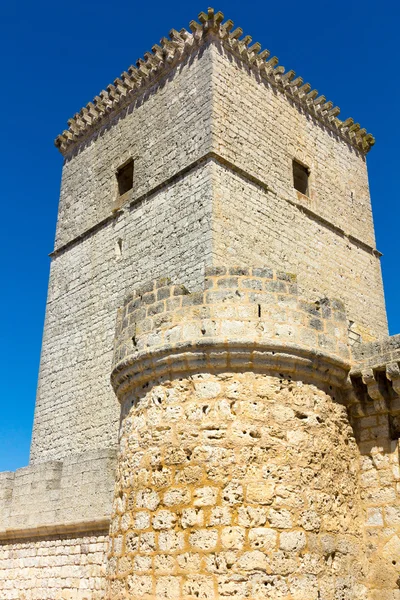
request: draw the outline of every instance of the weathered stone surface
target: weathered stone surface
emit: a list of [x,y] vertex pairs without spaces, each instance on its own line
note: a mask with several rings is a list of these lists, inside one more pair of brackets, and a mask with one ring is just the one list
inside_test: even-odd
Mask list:
[[[173,479],[183,481],[180,488],[172,486],[162,499],[155,515],[167,512],[172,530],[158,536],[153,556],[157,558],[169,554],[170,573],[176,573],[184,557],[198,552],[205,560],[195,566],[196,582],[204,582],[211,599],[235,593],[227,580],[221,580],[219,574],[228,572],[239,577],[247,595],[262,585],[253,575],[263,573],[268,576],[272,590],[275,579],[280,590],[289,590],[283,598],[313,597],[326,577],[335,579],[336,566],[340,560],[341,575],[352,581],[348,591],[355,600],[356,585],[361,584],[364,561],[362,549],[363,522],[357,484],[359,466],[357,445],[347,420],[345,407],[338,405],[326,391],[302,381],[257,374],[224,372],[220,374],[206,373],[157,381],[144,390],[141,385],[121,397],[123,416],[120,444],[120,464],[113,515],[112,539],[126,535],[121,527],[120,499],[125,507],[132,492],[150,498],[157,493],[146,486],[153,472],[166,468],[165,458],[170,466],[173,446],[183,452],[186,459],[173,462]],[[177,599],[188,597],[185,590],[194,589],[193,577],[185,569],[179,570],[182,587],[178,587],[174,577],[168,581],[152,567],[152,589],[157,599],[166,594]],[[127,478],[124,473],[132,473],[132,463],[149,472],[143,493],[139,477]],[[243,460],[248,454],[243,449],[266,448],[264,459],[261,463]],[[201,469],[201,480],[185,480],[177,474],[189,467]],[[110,591],[115,578],[126,583],[136,567],[131,559],[131,571],[124,576],[118,575],[117,565],[110,573]],[[158,438],[159,423],[172,432],[169,444]],[[183,408],[179,421],[168,416],[174,405]],[[157,515],[146,529],[146,533],[158,533]],[[223,434],[204,439],[203,432],[210,428]],[[277,408],[286,409],[287,419],[276,421]],[[302,443],[287,445],[288,431]],[[126,554],[126,541],[120,553],[112,553],[120,562]],[[227,399],[234,387],[237,391],[234,402]],[[169,493],[183,502],[171,505]],[[159,453],[154,463],[153,448],[157,444]],[[137,549],[132,552],[138,557],[148,556]],[[144,531],[134,527],[133,532],[140,537]],[[326,547],[326,535],[332,540],[332,547]],[[214,390],[213,394],[204,395],[205,388]],[[339,590],[339,583],[333,583],[333,590]],[[149,514],[155,509],[153,504],[148,506]],[[328,558],[335,554],[335,562]],[[141,422],[140,430],[134,425]]]
[[[55,246],[52,261],[30,466],[13,473],[0,473],[0,600],[276,600],[398,600],[400,581],[400,476],[398,440],[400,436],[400,336],[388,337],[378,251],[375,247],[365,156],[375,140],[352,119],[338,120],[339,109],[263,50],[211,8],[186,30],[172,31],[154,49],[71,119],[56,143],[65,157]],[[306,194],[295,188],[293,160],[308,178]],[[121,189],[121,173],[133,169],[132,189]]]
[[105,591],[108,536],[106,531],[101,534],[97,533],[81,535],[55,535],[36,538],[28,538],[18,541],[0,542],[0,592],[2,600],[57,600],[104,600]]

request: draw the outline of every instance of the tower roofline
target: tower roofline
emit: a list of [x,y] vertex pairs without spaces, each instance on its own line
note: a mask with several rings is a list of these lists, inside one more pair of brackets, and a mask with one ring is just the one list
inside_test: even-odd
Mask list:
[[257,42],[251,45],[252,37],[244,36],[241,27],[233,29],[233,21],[227,19],[223,24],[224,14],[209,7],[207,13],[201,12],[197,20],[189,23],[190,32],[184,29],[177,31],[173,29],[169,32],[169,38],[162,38],[159,45],[153,45],[151,52],[146,52],[143,58],[137,60],[136,67],[132,66],[76,114],[68,122],[69,128],[63,131],[55,140],[55,145],[63,155],[67,154],[76,144],[80,143],[107,121],[109,117],[131,103],[137,93],[141,93],[163,74],[180,62],[182,58],[201,46],[211,36],[221,41],[225,49],[245,63],[271,85],[277,88],[304,110],[366,155],[375,142],[375,138],[350,117],[343,121],[338,118],[341,109],[321,95],[300,77],[296,77],[293,70],[286,71],[275,56],[270,57],[270,50],[261,50],[261,45]]

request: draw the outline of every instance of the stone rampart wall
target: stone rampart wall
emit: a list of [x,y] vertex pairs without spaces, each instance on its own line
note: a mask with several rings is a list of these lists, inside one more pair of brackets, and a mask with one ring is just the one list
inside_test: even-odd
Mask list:
[[79,455],[73,455],[64,460],[40,463],[11,472],[0,473],[0,600],[99,600],[104,598],[108,533],[115,480],[116,454],[114,450],[105,450]]
[[104,596],[106,568],[106,556],[108,544],[108,532],[92,533],[50,536],[37,538],[28,538],[21,540],[0,541],[0,600],[103,600]]
[[116,455],[115,450],[106,450],[79,455],[74,455],[62,461],[45,462],[18,469],[15,473],[9,472],[0,473],[0,539],[13,539],[23,536],[48,533],[60,533],[70,530],[91,530],[96,526],[106,530],[110,515],[115,477]]

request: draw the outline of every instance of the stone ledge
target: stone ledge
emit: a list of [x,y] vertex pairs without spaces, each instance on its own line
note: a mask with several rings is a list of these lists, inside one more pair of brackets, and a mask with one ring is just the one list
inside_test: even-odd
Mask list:
[[215,339],[200,341],[192,344],[183,342],[174,346],[169,345],[150,351],[146,351],[127,358],[116,365],[111,376],[112,385],[120,401],[124,401],[126,394],[136,388],[163,377],[173,378],[182,373],[191,374],[197,372],[227,372],[249,370],[259,373],[275,375],[288,374],[295,379],[300,378],[305,381],[315,382],[325,385],[332,385],[340,388],[344,386],[350,366],[346,361],[334,356],[293,344],[279,344],[275,342],[256,342],[252,340],[220,340]]
[[95,533],[97,534],[100,532],[108,533],[110,521],[110,516],[91,520],[85,520],[57,523],[34,527],[28,527],[17,529],[10,529],[0,530],[0,541],[12,541],[24,539],[30,539],[36,537],[47,537],[57,535],[62,535]]

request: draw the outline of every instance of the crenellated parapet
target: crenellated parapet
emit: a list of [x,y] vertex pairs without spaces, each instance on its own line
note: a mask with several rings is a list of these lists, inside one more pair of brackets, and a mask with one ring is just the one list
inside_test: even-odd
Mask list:
[[159,45],[156,45],[132,66],[76,114],[68,122],[69,128],[56,138],[55,144],[64,155],[74,146],[86,138],[95,130],[102,126],[109,118],[131,103],[135,97],[139,95],[181,62],[184,58],[211,38],[220,42],[227,51],[260,75],[262,79],[277,88],[304,110],[364,153],[368,152],[375,142],[374,137],[351,118],[342,121],[338,117],[341,109],[315,90],[292,70],[285,71],[276,56],[272,56],[269,50],[263,50],[258,42],[253,43],[250,35],[243,36],[243,31],[240,27],[235,28],[232,20],[224,20],[224,14],[209,7],[207,13],[201,12],[198,17],[199,21],[190,21],[190,31],[172,29],[169,34],[169,38],[162,38]]
[[182,371],[237,369],[271,370],[291,374],[307,374],[325,381],[334,381],[337,386],[343,382],[349,367],[349,351],[347,345],[347,323],[343,304],[339,301],[323,298],[313,303],[299,297],[295,275],[266,268],[226,267],[206,267],[203,290],[191,293],[183,286],[174,284],[165,279],[150,282],[135,290],[118,312],[112,381],[118,396],[133,385],[139,385],[152,378]]

